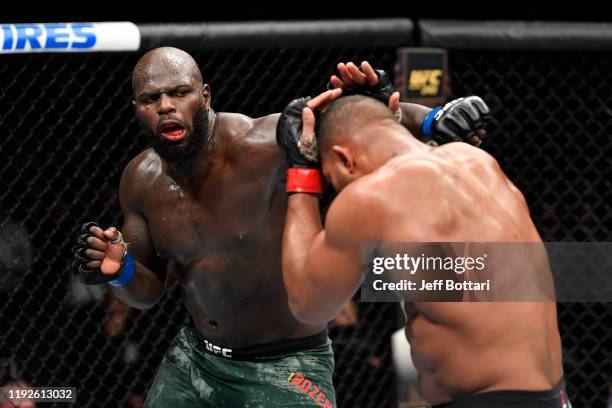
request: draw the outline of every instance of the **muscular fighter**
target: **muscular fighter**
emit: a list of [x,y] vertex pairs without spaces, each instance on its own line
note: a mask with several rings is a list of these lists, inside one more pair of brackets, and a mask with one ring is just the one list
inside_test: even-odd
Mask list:
[[[135,308],[146,309],[155,305],[173,280],[178,280],[190,319],[180,330],[161,363],[145,403],[146,407],[336,406],[332,378],[334,362],[325,322],[303,323],[294,318],[288,307],[281,271],[281,242],[286,206],[285,181],[287,170],[275,138],[278,113],[255,119],[235,113],[215,113],[211,106],[211,89],[203,81],[199,68],[191,56],[176,48],[159,48],[146,53],[136,64],[132,77],[135,113],[154,145],[141,153],[126,166],[120,182],[119,195],[124,221],[120,231],[114,227],[103,229],[92,223],[84,224],[76,253],[78,273],[86,284],[110,284],[114,295]],[[418,129],[430,109],[404,103],[401,107],[404,124]],[[473,126],[467,125],[464,138],[474,134]],[[328,91],[313,107],[338,91]],[[309,378],[308,384],[291,380]]]
[[[493,157],[481,150],[464,143],[450,143],[440,147],[429,146],[419,141],[395,121],[388,108],[372,98],[357,95],[338,98],[319,115],[317,135],[321,171],[339,193],[329,208],[323,230],[319,213],[319,200],[317,195],[295,192],[289,196],[283,242],[283,273],[291,310],[298,320],[312,325],[333,319],[362,283],[362,261],[375,254],[362,254],[363,242],[499,242],[540,243],[541,239],[531,219],[524,197],[505,175]],[[408,321],[405,332],[410,344],[422,394],[430,404],[447,407],[533,407],[568,408],[562,377],[561,345],[554,302],[486,302],[476,303],[414,302],[405,306]],[[318,172],[315,160],[301,148],[304,138],[311,139],[315,129],[315,116],[303,98],[289,104],[280,120],[277,137],[280,145],[285,151],[289,167],[301,171]],[[539,267],[525,262],[522,274]]]

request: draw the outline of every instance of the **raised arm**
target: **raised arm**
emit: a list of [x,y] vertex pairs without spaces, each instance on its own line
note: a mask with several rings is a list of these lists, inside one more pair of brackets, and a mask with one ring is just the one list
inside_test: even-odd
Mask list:
[[326,230],[322,230],[317,195],[296,193],[289,197],[283,241],[283,276],[288,296],[290,309],[298,320],[308,323],[327,323],[340,313],[345,303],[351,298],[358,288],[362,279],[360,262],[361,258],[361,240],[357,231],[347,232],[354,220],[353,216],[360,217],[353,213],[363,207],[355,204],[347,205],[346,195],[343,191],[343,197],[336,200],[330,209],[326,222]]
[[361,282],[360,259],[360,244],[362,237],[358,234],[352,235],[350,239],[338,239],[343,233],[336,233],[348,223],[343,216],[349,212],[342,204],[344,200],[336,199],[329,212],[326,219],[327,230],[323,232],[321,223],[318,194],[322,191],[320,170],[318,168],[314,128],[315,117],[312,111],[340,95],[339,89],[325,92],[313,99],[303,98],[291,102],[284,111],[278,123],[277,140],[286,157],[288,170],[286,191],[289,195],[283,242],[283,276],[288,296],[290,309],[298,320],[311,323],[324,323],[334,318],[341,310],[343,305],[355,292]]
[[413,135],[421,140],[426,140],[426,138],[423,134],[422,127],[427,115],[433,110],[430,108],[419,104],[399,102],[399,98],[398,97],[397,108],[401,110],[400,119],[400,123],[410,131]]
[[387,105],[396,114],[396,118],[416,137],[425,142],[431,141],[439,145],[451,142],[465,141],[478,147],[486,135],[485,128],[490,119],[490,111],[485,102],[479,96],[472,96],[456,99],[442,106],[431,109],[421,105],[409,103],[400,103],[400,93],[396,92],[390,77],[384,70],[375,70],[367,61],[363,61],[359,68],[351,62],[338,64],[337,67],[340,77],[333,74],[330,78],[329,87],[343,89],[343,95],[360,94],[372,97]]

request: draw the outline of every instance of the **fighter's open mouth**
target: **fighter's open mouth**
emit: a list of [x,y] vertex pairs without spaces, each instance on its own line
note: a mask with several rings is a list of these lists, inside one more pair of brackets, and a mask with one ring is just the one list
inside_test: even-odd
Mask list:
[[183,138],[186,133],[185,128],[180,124],[176,122],[169,122],[161,125],[160,128],[160,134],[165,138],[172,141],[179,140]]

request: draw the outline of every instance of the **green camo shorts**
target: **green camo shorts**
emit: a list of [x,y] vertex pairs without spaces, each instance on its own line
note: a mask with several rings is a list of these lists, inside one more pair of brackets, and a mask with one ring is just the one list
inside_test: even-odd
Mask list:
[[186,324],[180,330],[163,359],[145,402],[144,408],[229,407],[233,408],[280,407],[336,407],[335,396],[332,380],[334,361],[330,339],[324,345],[311,349],[266,357],[255,357],[249,360],[232,360],[202,351],[197,346],[199,341],[190,324]]

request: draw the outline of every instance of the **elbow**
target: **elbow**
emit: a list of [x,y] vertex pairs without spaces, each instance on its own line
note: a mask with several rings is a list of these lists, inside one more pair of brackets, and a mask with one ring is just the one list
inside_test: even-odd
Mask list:
[[142,302],[135,303],[135,304],[131,306],[142,311],[144,311],[148,310],[152,308],[160,302],[158,301],[162,298],[160,296],[159,298],[152,301]]
[[144,311],[148,310],[152,308],[158,303],[161,298],[160,296],[160,298],[152,300],[137,300],[139,301],[133,300],[124,300],[124,301],[127,305],[131,307],[139,310]]
[[326,316],[318,312],[315,308],[306,306],[302,303],[289,301],[289,308],[295,319],[302,323],[307,324],[318,324],[327,323],[330,319]]
[[151,293],[145,296],[142,295],[138,296],[127,294],[113,288],[113,295],[120,300],[130,307],[140,310],[144,311],[152,308],[157,305],[163,296],[164,291],[160,291],[157,293]]
[[164,294],[163,290],[151,297],[147,299],[142,302],[139,302],[138,306],[133,306],[141,310],[148,310],[152,308],[158,304],[162,298]]

